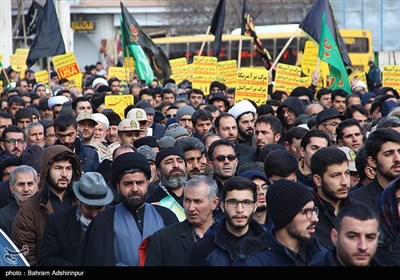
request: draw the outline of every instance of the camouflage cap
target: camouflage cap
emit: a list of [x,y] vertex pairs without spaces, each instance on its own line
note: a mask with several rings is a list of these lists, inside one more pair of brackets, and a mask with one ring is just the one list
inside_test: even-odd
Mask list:
[[85,112],[81,113],[76,117],[77,124],[78,123],[84,120],[88,120],[92,121],[96,126],[98,124],[96,120],[94,118],[91,113]]
[[128,118],[121,121],[118,126],[118,131],[141,131],[139,122],[137,120],[129,118]]
[[126,118],[131,119],[133,119],[139,121],[147,121],[147,115],[145,111],[143,109],[139,108],[132,108],[127,114]]

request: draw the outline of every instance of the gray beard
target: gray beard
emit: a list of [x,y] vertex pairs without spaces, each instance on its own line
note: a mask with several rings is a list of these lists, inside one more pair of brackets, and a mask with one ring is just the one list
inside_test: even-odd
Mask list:
[[187,179],[185,175],[175,175],[165,176],[163,175],[161,179],[162,183],[166,186],[172,189],[176,189],[181,187],[185,185],[187,181]]

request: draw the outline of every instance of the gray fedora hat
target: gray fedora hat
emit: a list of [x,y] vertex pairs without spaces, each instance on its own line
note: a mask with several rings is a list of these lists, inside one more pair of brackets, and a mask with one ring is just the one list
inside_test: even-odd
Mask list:
[[87,172],[82,175],[79,181],[73,183],[73,190],[78,200],[85,204],[92,206],[102,206],[110,204],[113,200],[113,195],[112,191],[105,181],[103,177],[100,173],[96,172]]

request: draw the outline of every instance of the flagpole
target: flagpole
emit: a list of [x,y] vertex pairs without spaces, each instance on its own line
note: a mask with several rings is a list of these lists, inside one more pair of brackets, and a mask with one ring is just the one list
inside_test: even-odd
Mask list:
[[[133,71],[131,68],[130,62],[129,49],[128,45],[126,45],[125,48],[126,48],[126,52],[128,59],[128,65],[130,73],[129,74],[129,83],[131,80],[131,74]],[[126,66],[125,68],[125,73],[126,71]]]
[[49,91],[52,92],[51,89],[51,75],[50,71],[51,63],[51,57],[47,57],[47,65],[48,77],[48,81]]
[[[317,77],[319,77],[319,68],[320,62],[320,57],[318,56],[317,58],[315,71],[313,71],[317,74],[315,75],[318,75]],[[315,84],[315,86],[318,86],[318,82],[319,78],[318,78]],[[313,74],[315,73],[312,73],[312,84],[313,82]],[[323,86],[324,84],[322,80]]]
[[272,72],[275,67],[277,64],[279,60],[288,47],[289,45],[292,41],[296,35],[297,32],[299,28],[299,26],[298,26],[291,37],[289,39],[281,51],[276,58],[269,71],[270,72]]
[[240,71],[241,67],[241,61],[242,45],[242,35],[240,35],[239,45],[238,56],[238,71]]
[[211,29],[211,25],[209,26],[208,27],[208,28],[206,32],[205,37],[203,41],[198,55],[201,56],[206,42],[208,35]]
[[2,66],[2,71],[7,81],[7,84],[10,84],[10,81],[6,72],[4,68],[4,66]]

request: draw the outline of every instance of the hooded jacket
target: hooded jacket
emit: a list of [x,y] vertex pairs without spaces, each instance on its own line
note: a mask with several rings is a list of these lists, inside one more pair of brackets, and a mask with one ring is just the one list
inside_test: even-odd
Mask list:
[[[26,200],[20,207],[19,211],[15,219],[12,231],[11,238],[15,244],[21,251],[26,252],[25,256],[30,265],[32,266],[36,265],[39,258],[39,250],[41,246],[46,220],[49,214],[55,212],[49,199],[50,193],[50,186],[48,183],[48,177],[51,164],[54,162],[54,158],[61,153],[66,152],[70,155],[72,161],[73,171],[72,182],[80,179],[81,173],[81,168],[79,159],[68,147],[61,145],[53,145],[44,149],[41,173],[41,178],[39,184],[39,191]],[[72,189],[68,188],[67,194],[74,198]]]

